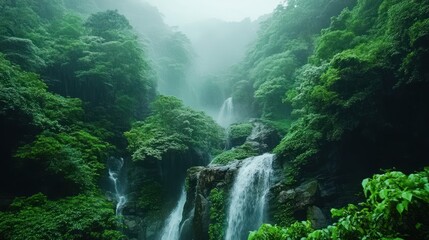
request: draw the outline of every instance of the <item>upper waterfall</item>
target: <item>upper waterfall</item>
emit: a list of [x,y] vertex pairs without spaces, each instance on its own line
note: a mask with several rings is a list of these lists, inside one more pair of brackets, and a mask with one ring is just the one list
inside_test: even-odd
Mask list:
[[270,178],[272,174],[272,163],[275,155],[266,153],[262,155],[245,159],[244,163],[238,172],[231,192],[231,199],[228,214],[228,223],[225,240],[242,240],[246,239],[250,231],[255,230],[263,223],[264,217],[266,198],[270,185]]
[[223,103],[221,107],[216,120],[219,125],[225,128],[226,128],[231,124],[234,122],[234,116],[233,99],[232,97],[228,97]]

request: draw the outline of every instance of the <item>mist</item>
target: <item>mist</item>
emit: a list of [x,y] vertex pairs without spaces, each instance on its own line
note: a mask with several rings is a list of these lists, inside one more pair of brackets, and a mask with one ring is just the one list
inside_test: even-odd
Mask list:
[[[186,105],[202,111],[216,119],[224,102],[233,95],[233,86],[235,82],[247,79],[232,79],[235,71],[244,60],[248,51],[256,41],[261,23],[270,18],[273,10],[285,0],[256,0],[250,4],[243,0],[223,0],[219,1],[209,0],[200,1],[194,0],[124,0],[120,2],[113,0],[91,0],[87,1],[79,0],[80,4],[76,4],[75,0],[65,0],[66,4],[84,16],[101,11],[116,10],[127,18],[138,36],[153,72],[153,77],[156,81],[156,89],[159,94],[176,97],[182,100]],[[245,111],[236,114],[237,120],[242,119]]]
[[203,111],[216,119],[223,102],[231,96],[231,89],[226,87],[228,79],[229,70],[237,64],[241,62],[250,46],[256,39],[260,24],[273,10],[282,0],[258,0],[249,4],[242,0],[222,1],[170,0],[127,0],[120,2],[109,0],[94,0],[95,6],[93,11],[115,9],[126,16],[138,34],[144,46],[146,54],[150,56],[152,68],[154,69],[158,93],[165,95],[171,95],[179,98],[187,105]]
[[212,18],[228,21],[240,21],[246,18],[249,18],[255,20],[261,16],[272,12],[275,7],[283,1],[279,0],[255,0],[251,2],[244,0],[203,0],[205,1],[197,0],[146,0],[151,4],[159,8],[162,13],[164,14],[166,22],[170,25],[181,26],[194,22]]
[[189,55],[190,63],[187,67],[185,74],[186,81],[182,81],[180,86],[175,84],[166,86],[161,83],[159,89],[162,94],[174,95],[182,99],[188,105],[204,111],[216,119],[223,102],[231,96],[230,89],[225,88],[228,77],[229,70],[243,59],[247,50],[256,39],[260,23],[265,20],[282,0],[255,0],[251,4],[243,0],[207,0],[203,1],[193,0],[147,0],[148,3],[156,7],[161,14],[165,23],[183,33],[190,42]]

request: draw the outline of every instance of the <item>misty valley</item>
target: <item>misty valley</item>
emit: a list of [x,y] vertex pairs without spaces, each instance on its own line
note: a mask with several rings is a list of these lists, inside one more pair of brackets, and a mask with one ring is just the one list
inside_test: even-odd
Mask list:
[[212,0],[203,2],[196,0],[0,0],[0,170],[0,239],[15,240],[317,240],[343,239],[425,240],[429,236],[429,0]]

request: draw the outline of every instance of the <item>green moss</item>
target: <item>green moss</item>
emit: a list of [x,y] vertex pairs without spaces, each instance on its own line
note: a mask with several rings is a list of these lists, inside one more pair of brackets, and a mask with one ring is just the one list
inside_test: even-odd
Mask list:
[[253,127],[251,123],[241,123],[237,124],[234,124],[229,127],[229,138],[233,140],[234,139],[239,139],[244,138],[244,139],[251,134]]
[[293,216],[294,209],[293,208],[290,204],[286,203],[282,204],[276,202],[275,211],[275,212],[273,215],[273,219],[276,224],[280,226],[288,226],[296,221],[294,217]]
[[227,195],[223,189],[215,188],[210,191],[209,199],[211,203],[210,212],[209,237],[210,240],[218,240],[224,238],[224,231],[226,223],[226,201]]
[[270,120],[266,119],[262,119],[262,122],[269,127],[272,128],[278,132],[279,134],[284,135],[288,132],[289,128],[290,128],[293,121],[293,120],[288,118],[286,119]]
[[191,189],[191,187],[196,187],[197,181],[196,177],[198,172],[202,171],[201,166],[196,166],[198,167],[192,167],[187,170],[187,172],[185,180],[185,188],[186,192],[190,191]]
[[235,160],[239,160],[258,155],[258,151],[250,144],[246,143],[238,147],[224,152],[215,157],[212,163],[219,164],[227,164],[232,161]]

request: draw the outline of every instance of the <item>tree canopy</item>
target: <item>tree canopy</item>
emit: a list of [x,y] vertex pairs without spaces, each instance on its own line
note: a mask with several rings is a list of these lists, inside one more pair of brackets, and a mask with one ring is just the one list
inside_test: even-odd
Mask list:
[[129,143],[129,149],[133,154],[133,160],[143,160],[149,157],[161,160],[164,154],[174,152],[183,152],[191,148],[195,148],[205,151],[209,151],[220,148],[223,131],[213,120],[202,112],[196,111],[184,106],[181,101],[173,97],[164,96],[160,96],[151,104],[152,115],[147,118],[144,122],[136,123],[130,131],[125,133]]

